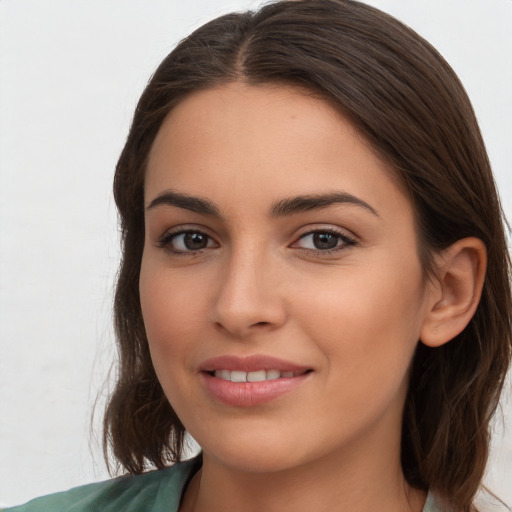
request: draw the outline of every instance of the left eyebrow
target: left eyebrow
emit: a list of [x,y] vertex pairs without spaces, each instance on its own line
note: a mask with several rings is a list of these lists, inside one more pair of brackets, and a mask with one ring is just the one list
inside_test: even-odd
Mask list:
[[274,218],[317,209],[325,208],[334,204],[349,204],[361,207],[367,210],[379,218],[378,212],[366,202],[351,194],[343,192],[332,192],[326,194],[308,195],[304,195],[283,199],[274,204],[270,210],[270,215]]

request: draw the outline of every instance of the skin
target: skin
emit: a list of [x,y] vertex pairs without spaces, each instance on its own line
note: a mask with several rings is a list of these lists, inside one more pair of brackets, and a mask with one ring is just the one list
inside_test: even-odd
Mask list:
[[[401,419],[412,356],[436,302],[441,301],[440,289],[425,278],[417,255],[417,241],[411,204],[388,167],[374,153],[346,119],[329,104],[298,89],[284,86],[234,84],[197,93],[182,101],[166,118],[152,146],[145,183],[146,235],[140,282],[141,305],[153,362],[165,393],[186,428],[203,448],[204,464],[185,493],[181,510],[208,511],[236,510],[253,511],[421,511],[426,495],[407,487],[399,461]],[[212,398],[202,382],[199,367],[206,359],[227,354],[244,356],[262,353],[302,365],[312,370],[300,386],[270,402],[252,407],[232,407]],[[273,218],[268,212],[276,202],[295,196],[335,192],[350,194],[370,206],[342,202]],[[203,198],[218,206],[218,218],[168,204],[149,205],[170,189],[178,193]],[[316,249],[312,232],[334,231],[335,250]],[[184,245],[183,231],[202,232],[206,246],[194,251]]]

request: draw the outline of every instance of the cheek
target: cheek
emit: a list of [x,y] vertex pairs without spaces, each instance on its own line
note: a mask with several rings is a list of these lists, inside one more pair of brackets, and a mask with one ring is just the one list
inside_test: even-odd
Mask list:
[[[345,426],[348,432],[358,432],[361,425],[372,426],[381,418],[387,417],[394,428],[398,428],[408,386],[410,364],[416,348],[419,333],[418,324],[421,317],[421,290],[416,285],[403,281],[397,282],[390,278],[375,279],[376,275],[344,280],[343,285],[324,287],[323,293],[317,293],[318,300],[303,303],[302,328],[321,350],[327,371],[320,374],[321,386],[329,400],[331,415],[326,421]],[[309,413],[322,418],[322,408],[326,404],[318,402],[318,410]],[[337,433],[325,425],[325,430],[336,440]]]
[[198,286],[184,285],[175,276],[171,277],[172,272],[167,272],[153,263],[144,264],[143,260],[139,285],[142,313],[152,361],[156,374],[169,401],[180,418],[187,415],[183,413],[189,410],[187,404],[196,402],[196,397],[190,395],[189,381],[191,374],[192,365],[190,359],[193,355],[193,345],[190,341],[196,339],[199,322],[206,317],[202,314],[197,294]]
[[398,266],[403,271],[400,278],[392,271],[397,267],[397,262],[387,264],[382,259],[379,266],[378,262],[369,270],[359,271],[354,268],[323,282],[321,288],[311,285],[314,301],[302,301],[301,312],[294,315],[309,334],[321,348],[330,365],[340,368],[347,378],[359,381],[367,376],[374,381],[383,380],[394,374],[398,378],[406,374],[417,343],[423,318],[423,290],[420,265],[403,264]]
[[201,319],[205,318],[197,292],[198,288],[189,282],[184,283],[171,272],[166,272],[150,261],[146,262],[143,257],[139,287],[142,312],[146,333],[155,368],[158,372],[160,366],[177,363],[185,353],[185,340],[189,340],[196,330]]

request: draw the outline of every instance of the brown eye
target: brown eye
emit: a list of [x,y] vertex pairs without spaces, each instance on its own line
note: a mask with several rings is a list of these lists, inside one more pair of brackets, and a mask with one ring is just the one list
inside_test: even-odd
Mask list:
[[190,232],[179,236],[183,237],[182,243],[184,247],[188,250],[199,250],[207,247],[208,243],[208,237],[201,233],[194,232]]
[[159,241],[158,245],[165,250],[175,254],[182,254],[198,252],[204,249],[208,249],[217,246],[213,239],[203,232],[197,231],[182,231],[177,233],[170,233],[166,235]]
[[301,236],[294,246],[307,251],[312,251],[318,253],[327,253],[337,251],[356,244],[355,240],[343,233],[332,230],[315,230]]
[[316,249],[325,250],[331,249],[335,248],[338,244],[340,237],[337,235],[330,233],[314,233],[312,238],[313,244]]

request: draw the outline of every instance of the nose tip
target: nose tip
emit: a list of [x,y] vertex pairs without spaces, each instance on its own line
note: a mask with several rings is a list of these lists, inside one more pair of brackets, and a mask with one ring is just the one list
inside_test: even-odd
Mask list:
[[271,331],[281,326],[286,320],[286,312],[282,295],[276,279],[272,279],[270,270],[267,266],[266,271],[257,271],[255,265],[248,267],[232,267],[226,278],[222,279],[213,309],[213,322],[218,329],[240,338],[258,332],[266,330]]
[[269,301],[257,300],[251,299],[249,302],[246,297],[243,302],[240,298],[232,302],[222,301],[217,302],[214,315],[214,322],[217,328],[237,337],[245,337],[253,333],[268,330],[274,330],[283,324],[285,320],[285,315],[283,309],[272,300],[273,304]]

